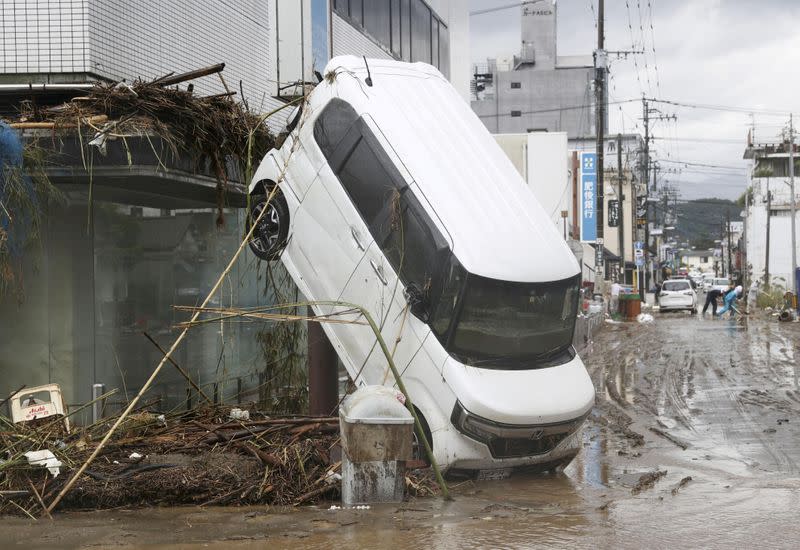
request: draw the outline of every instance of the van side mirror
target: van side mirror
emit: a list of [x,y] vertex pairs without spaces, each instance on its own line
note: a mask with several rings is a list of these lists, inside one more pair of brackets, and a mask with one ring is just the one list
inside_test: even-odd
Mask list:
[[406,287],[404,294],[411,313],[426,323],[429,318],[429,297],[427,292],[423,290],[419,284],[411,281]]

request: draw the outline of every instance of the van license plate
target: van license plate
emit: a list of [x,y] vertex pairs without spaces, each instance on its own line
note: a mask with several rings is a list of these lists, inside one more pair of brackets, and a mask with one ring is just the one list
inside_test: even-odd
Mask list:
[[477,476],[477,480],[502,480],[508,478],[511,474],[511,468],[505,468],[501,469],[479,470]]

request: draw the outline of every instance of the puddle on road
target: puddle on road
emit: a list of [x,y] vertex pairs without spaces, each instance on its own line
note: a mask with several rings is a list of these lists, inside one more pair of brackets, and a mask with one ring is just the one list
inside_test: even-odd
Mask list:
[[[535,476],[515,475],[505,480],[453,484],[454,502],[425,498],[397,505],[375,506],[369,510],[327,510],[327,506],[297,509],[212,509],[183,508],[77,514],[61,516],[53,523],[0,518],[0,535],[39,549],[83,546],[174,549],[337,548],[483,548],[750,547],[793,547],[800,536],[796,518],[800,481],[795,461],[800,461],[800,394],[798,390],[793,350],[799,331],[750,321],[749,330],[733,323],[658,316],[649,326],[615,325],[598,334],[586,362],[598,390],[598,403],[584,430],[583,450],[564,473]],[[643,476],[666,471],[636,493],[632,492]],[[688,444],[685,451],[650,427]]]

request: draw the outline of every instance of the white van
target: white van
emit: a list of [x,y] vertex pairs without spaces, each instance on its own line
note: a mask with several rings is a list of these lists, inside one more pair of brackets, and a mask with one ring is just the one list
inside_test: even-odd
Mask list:
[[[583,364],[571,345],[579,300],[580,270],[576,259],[524,181],[461,96],[436,69],[428,65],[348,57],[333,58],[325,69],[325,79],[314,89],[281,149],[268,152],[250,185],[254,215],[262,211],[265,193],[279,181],[280,197],[270,202],[250,248],[264,259],[279,257],[308,300],[338,300],[361,304],[374,316],[390,349],[401,335],[393,358],[432,441],[434,456],[449,471],[498,470],[529,466],[547,470],[568,463],[580,448],[580,427],[594,404],[594,387]],[[386,361],[368,326],[325,323],[323,327],[356,385],[393,383]],[[315,307],[315,314],[329,314],[337,308]]]

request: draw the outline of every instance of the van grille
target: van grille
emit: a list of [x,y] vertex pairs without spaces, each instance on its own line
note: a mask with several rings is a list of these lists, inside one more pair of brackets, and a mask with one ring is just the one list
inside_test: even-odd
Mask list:
[[539,455],[547,453],[551,451],[570,434],[571,428],[574,427],[572,423],[564,426],[565,431],[559,433],[544,435],[538,439],[522,438],[494,438],[488,445],[491,453],[494,458],[508,458]]

